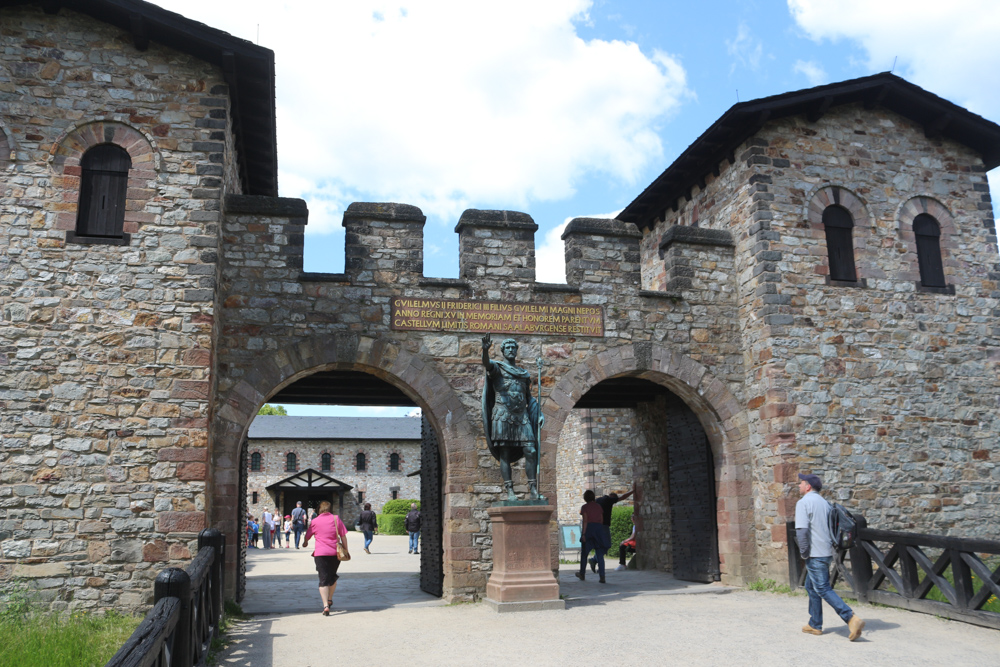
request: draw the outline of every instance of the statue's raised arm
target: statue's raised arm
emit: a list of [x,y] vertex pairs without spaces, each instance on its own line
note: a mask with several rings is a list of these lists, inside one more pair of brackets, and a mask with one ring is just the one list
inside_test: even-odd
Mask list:
[[489,370],[492,363],[490,359],[490,351],[492,344],[491,334],[489,333],[482,337],[482,364]]

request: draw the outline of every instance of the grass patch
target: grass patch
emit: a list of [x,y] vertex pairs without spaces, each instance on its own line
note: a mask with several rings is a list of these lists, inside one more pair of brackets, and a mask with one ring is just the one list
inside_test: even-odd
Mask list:
[[0,654],[0,667],[100,667],[107,662],[129,637],[142,620],[137,617],[127,616],[111,611],[100,615],[83,612],[61,614],[42,611],[33,606],[27,586],[22,582],[15,581],[5,585],[0,593],[0,633],[4,637]]
[[785,584],[780,584],[772,579],[758,579],[748,583],[747,588],[752,591],[777,593],[784,594],[792,594],[791,586]]

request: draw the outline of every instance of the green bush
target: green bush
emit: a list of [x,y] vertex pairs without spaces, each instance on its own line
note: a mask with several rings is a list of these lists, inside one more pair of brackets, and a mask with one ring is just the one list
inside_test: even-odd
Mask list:
[[633,514],[633,506],[619,506],[617,505],[612,508],[611,533],[611,552],[617,555],[618,546],[632,534],[632,523],[631,518]]
[[406,515],[410,510],[410,505],[415,502],[419,511],[420,507],[420,501],[416,499],[395,499],[385,503],[382,508],[382,514],[389,515]]
[[406,535],[405,524],[405,516],[400,514],[380,514],[376,516],[379,534],[388,535]]

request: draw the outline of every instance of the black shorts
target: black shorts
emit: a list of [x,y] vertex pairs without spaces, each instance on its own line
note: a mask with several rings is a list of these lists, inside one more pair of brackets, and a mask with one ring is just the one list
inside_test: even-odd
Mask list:
[[339,577],[337,573],[340,563],[339,557],[335,556],[314,556],[316,569],[319,574],[319,586],[331,586],[335,584]]

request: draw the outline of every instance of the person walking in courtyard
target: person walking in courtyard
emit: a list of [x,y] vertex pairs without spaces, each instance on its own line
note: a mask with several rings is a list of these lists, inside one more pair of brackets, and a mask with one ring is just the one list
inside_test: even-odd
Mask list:
[[293,509],[291,514],[292,522],[292,528],[294,532],[295,542],[296,549],[300,549],[299,544],[302,533],[306,531],[306,511],[303,509],[301,501],[297,501],[295,509]]
[[283,529],[285,540],[285,547],[286,549],[290,548],[291,532],[292,523],[291,520],[291,515],[285,515],[283,525]]
[[376,515],[371,509],[371,503],[365,503],[364,508],[360,515],[358,522],[359,528],[364,536],[364,551],[369,554],[371,553],[369,548],[373,539],[373,535],[377,533],[377,519]]
[[259,548],[258,541],[259,543],[260,525],[256,519],[251,519],[252,540],[252,544],[253,548]]
[[595,553],[594,568],[599,574],[599,583],[606,583],[605,576],[605,564],[604,555],[610,547],[610,532],[605,531],[602,523],[603,513],[602,507],[595,500],[595,493],[591,490],[586,490],[583,496],[585,503],[581,508],[580,513],[582,518],[581,525],[581,551],[580,570],[574,574],[581,580],[585,580],[585,573],[587,562],[587,557],[592,549]]
[[849,640],[854,641],[861,636],[865,624],[830,586],[829,569],[832,558],[835,554],[835,541],[830,531],[828,517],[832,507],[819,493],[822,487],[822,480],[814,474],[799,474],[799,490],[803,497],[796,503],[795,520],[796,536],[802,557],[805,561],[807,573],[805,586],[808,594],[810,621],[802,630],[805,634],[822,635],[822,602],[826,601],[849,626]]
[[408,553],[414,554],[418,554],[419,540],[421,525],[421,517],[416,503],[411,503],[411,507],[410,511],[406,516],[404,520],[404,526],[409,536],[409,549]]
[[273,517],[273,516],[269,510],[264,510],[262,517],[262,524],[259,528],[263,534],[263,549],[272,549]]
[[337,584],[340,561],[338,557],[338,543],[342,544],[343,550],[347,550],[347,527],[338,516],[331,513],[331,503],[323,500],[319,506],[319,513],[310,523],[305,533],[302,547],[307,548],[311,536],[317,538],[313,554],[316,569],[319,576],[319,591],[323,604],[323,615],[328,616]]
[[282,530],[280,510],[276,508],[273,513],[273,521],[274,529],[272,535],[272,546],[277,545],[277,548],[281,548],[281,530]]
[[[608,550],[611,546],[611,524],[613,513],[613,508],[615,504],[628,498],[633,495],[634,489],[620,496],[616,493],[612,492],[604,496],[598,497],[595,501],[602,509],[602,519],[601,524],[607,535]],[[596,572],[597,561],[595,552],[595,557],[590,559],[590,563],[592,572]]]

